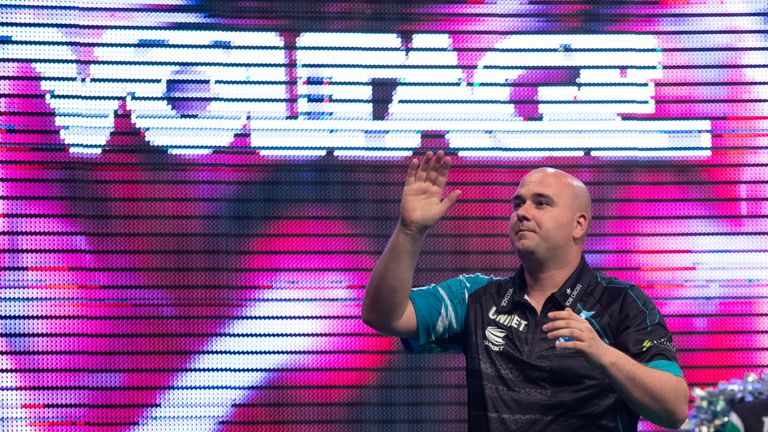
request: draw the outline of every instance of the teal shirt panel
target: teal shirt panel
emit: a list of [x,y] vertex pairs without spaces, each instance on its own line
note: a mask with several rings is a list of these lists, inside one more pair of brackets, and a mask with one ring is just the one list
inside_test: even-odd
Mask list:
[[472,275],[464,275],[435,284],[412,289],[410,296],[416,315],[418,336],[418,343],[422,348],[439,340],[445,340],[458,334],[463,330],[466,316],[468,295],[497,278],[477,273]]
[[659,370],[670,373],[674,375],[683,378],[683,373],[679,366],[676,362],[669,360],[655,360],[644,364],[651,368]]

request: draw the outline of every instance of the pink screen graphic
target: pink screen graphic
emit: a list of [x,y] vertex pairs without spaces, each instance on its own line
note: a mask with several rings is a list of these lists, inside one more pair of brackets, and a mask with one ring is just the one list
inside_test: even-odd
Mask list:
[[571,3],[532,5],[525,2],[404,3],[322,2],[110,2],[110,6],[63,0],[59,2],[9,2],[0,12],[0,214],[1,280],[0,397],[2,430],[223,431],[248,430],[466,430],[463,360],[459,354],[406,355],[397,340],[376,334],[358,319],[366,278],[395,224],[407,159],[440,148],[455,157],[449,185],[464,190],[461,200],[431,233],[419,262],[416,284],[433,283],[463,273],[509,274],[517,265],[506,238],[511,194],[524,172],[543,165],[564,169],[583,179],[593,193],[595,218],[585,255],[594,268],[639,285],[655,300],[670,326],[688,384],[702,386],[766,369],[768,346],[768,175],[765,11],[755,2],[626,2],[600,6]]

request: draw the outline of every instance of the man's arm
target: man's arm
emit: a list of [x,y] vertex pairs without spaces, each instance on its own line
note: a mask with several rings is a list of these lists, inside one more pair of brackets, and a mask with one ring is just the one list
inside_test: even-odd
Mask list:
[[660,426],[677,429],[687,420],[688,410],[689,392],[688,387],[684,379],[673,374],[646,366],[639,363],[624,353],[606,344],[607,353],[603,360],[601,370],[617,390],[624,400],[639,414],[648,420]]
[[380,332],[395,336],[412,338],[417,335],[416,316],[408,295],[412,287],[415,267],[427,229],[441,219],[448,209],[458,198],[460,191],[454,191],[442,199],[451,160],[440,150],[436,155],[429,151],[420,164],[416,158],[410,161],[402,196],[399,222],[384,251],[373,269],[366,289],[362,307],[362,319],[367,325]]
[[625,401],[639,414],[648,420],[658,425],[669,428],[679,428],[687,419],[689,394],[687,385],[684,379],[667,372],[651,368],[639,363],[624,353],[604,343],[589,323],[574,313],[569,307],[563,311],[551,312],[547,315],[551,321],[542,327],[549,339],[564,337],[573,339],[566,342],[557,343],[557,349],[574,349],[582,352],[589,363],[603,372]]

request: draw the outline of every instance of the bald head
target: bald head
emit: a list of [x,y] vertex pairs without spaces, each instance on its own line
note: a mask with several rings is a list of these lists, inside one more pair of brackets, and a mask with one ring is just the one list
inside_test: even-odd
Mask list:
[[570,200],[571,207],[575,213],[584,213],[587,218],[588,226],[591,222],[592,218],[592,203],[590,193],[582,181],[570,174],[558,169],[547,167],[543,167],[532,170],[521,179],[521,185],[531,176],[531,180],[538,181],[542,179],[549,179],[563,188],[565,198]]

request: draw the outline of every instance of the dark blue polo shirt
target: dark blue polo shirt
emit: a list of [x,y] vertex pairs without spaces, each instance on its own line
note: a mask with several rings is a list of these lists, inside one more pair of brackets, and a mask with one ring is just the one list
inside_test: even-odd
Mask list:
[[540,316],[527,300],[525,279],[521,268],[513,277],[497,278],[479,274],[462,276],[434,285],[413,289],[410,296],[416,313],[419,340],[403,342],[411,350],[431,352],[453,348],[462,350],[465,354],[468,391],[469,431],[580,431],[637,431],[638,416],[621,398],[609,381],[595,368],[588,364],[582,354],[574,350],[558,350],[541,328],[548,321],[546,313],[570,307],[589,322],[603,341],[647,366],[681,376],[670,333],[655,305],[638,287],[594,271],[582,257],[581,263],[560,289],[545,299]]

